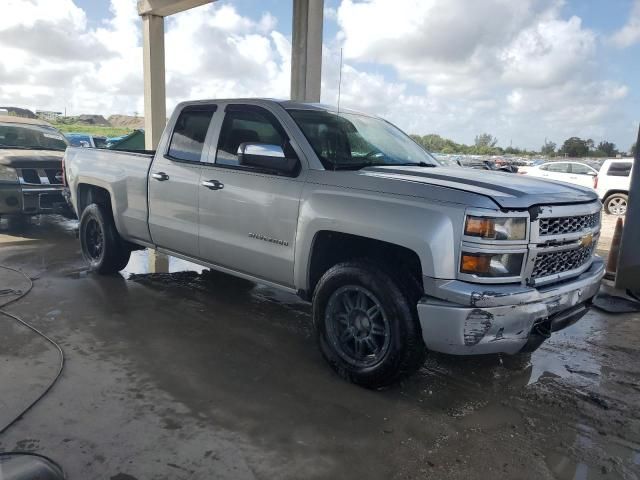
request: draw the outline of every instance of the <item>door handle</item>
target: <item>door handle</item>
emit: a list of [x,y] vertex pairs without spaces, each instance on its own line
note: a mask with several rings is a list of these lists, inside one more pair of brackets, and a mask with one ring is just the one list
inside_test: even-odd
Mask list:
[[151,174],[151,176],[152,178],[159,181],[165,181],[169,179],[169,176],[164,172],[155,172]]
[[207,181],[202,181],[202,186],[203,186],[210,189],[211,190],[220,190],[224,188],[224,184],[220,182],[217,180],[209,180]]

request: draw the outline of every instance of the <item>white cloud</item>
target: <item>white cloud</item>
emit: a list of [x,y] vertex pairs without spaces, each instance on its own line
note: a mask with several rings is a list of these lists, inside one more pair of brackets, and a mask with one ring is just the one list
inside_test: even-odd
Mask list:
[[[628,87],[603,77],[597,61],[600,53],[597,34],[584,26],[579,17],[563,18],[561,0],[446,0],[343,0],[338,9],[325,8],[325,18],[340,27],[335,37],[325,38],[322,101],[335,104],[337,99],[339,52],[344,47],[341,105],[384,116],[411,133],[438,133],[468,144],[478,132],[490,131],[506,146],[511,138],[519,146],[538,148],[546,135],[558,142],[571,135],[607,138],[625,146],[632,135],[632,122],[621,106],[628,95]],[[59,110],[66,106],[71,114],[143,112],[141,26],[133,0],[110,0],[111,17],[95,25],[72,0],[6,0],[0,31],[0,104]],[[167,97],[168,112],[178,102],[186,99],[248,96],[289,97],[291,42],[278,29],[278,23],[289,23],[290,19],[276,19],[270,12],[251,18],[240,14],[233,2],[220,1],[168,18],[165,25]]]
[[640,0],[636,0],[632,8],[626,24],[611,37],[612,42],[619,47],[624,48],[640,42]]
[[[627,96],[628,88],[620,83],[602,78],[598,63],[598,35],[584,26],[579,17],[564,18],[562,14],[563,0],[488,0],[481,2],[466,0],[397,0],[390,2],[383,0],[344,0],[336,12],[340,30],[334,50],[344,45],[345,58],[353,66],[381,63],[389,66],[397,73],[396,92],[384,97],[384,89],[379,89],[378,103],[389,102],[385,112],[400,124],[416,133],[438,133],[469,143],[478,132],[489,131],[497,135],[506,146],[511,138],[520,146],[538,148],[545,136],[578,135],[607,136],[625,145],[620,139],[632,134],[628,127],[629,119],[622,114],[621,102]],[[397,92],[418,92],[410,95]]]
[[[70,114],[89,113],[131,113],[143,111],[141,23],[136,10],[136,2],[131,0],[110,0],[111,17],[102,21],[97,28],[89,28],[85,11],[75,5],[73,0],[4,0],[9,3],[3,7],[3,21],[0,25],[0,104],[22,106],[40,109],[67,110]],[[227,96],[274,96],[287,97],[289,93],[290,41],[276,30],[277,18],[266,12],[256,21],[239,15],[233,5],[220,2],[170,17],[165,24],[167,99],[169,110],[179,101],[191,98],[209,98]]]

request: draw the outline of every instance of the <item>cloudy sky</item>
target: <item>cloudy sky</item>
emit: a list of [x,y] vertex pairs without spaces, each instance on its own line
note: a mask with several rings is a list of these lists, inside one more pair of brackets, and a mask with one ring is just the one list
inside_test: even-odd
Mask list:
[[[640,0],[325,0],[322,102],[336,104],[340,49],[344,52],[341,105],[384,116],[412,134],[436,133],[469,144],[477,133],[488,132],[498,136],[500,145],[539,149],[545,138],[560,143],[569,136],[611,140],[624,150],[634,141],[640,116]],[[61,111],[69,113],[133,114],[142,112],[142,60],[140,23],[134,0],[3,0],[0,29],[0,104]],[[224,0],[169,18],[166,24],[167,107],[170,111],[177,102],[186,99],[244,96],[288,97],[290,76],[291,0]]]

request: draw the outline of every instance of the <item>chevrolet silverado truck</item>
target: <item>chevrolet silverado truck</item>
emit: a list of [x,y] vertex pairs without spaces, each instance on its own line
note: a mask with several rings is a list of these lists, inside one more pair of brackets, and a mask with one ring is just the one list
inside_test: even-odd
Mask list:
[[420,367],[428,350],[460,355],[513,354],[535,350],[552,332],[574,323],[588,311],[604,273],[603,260],[593,254],[600,231],[601,204],[593,190],[567,184],[490,171],[443,167],[404,133],[384,119],[322,105],[260,99],[189,101],[177,106],[154,153],[68,148],[63,161],[72,204],[80,220],[79,231],[82,252],[92,270],[109,275],[126,267],[132,249],[150,248],[215,269],[293,292],[312,303],[312,314],[321,353],[338,374],[370,389],[385,386]]
[[0,216],[13,217],[21,217],[52,213],[70,213],[63,195],[62,157],[68,143],[61,133],[45,121],[6,115],[0,115]]

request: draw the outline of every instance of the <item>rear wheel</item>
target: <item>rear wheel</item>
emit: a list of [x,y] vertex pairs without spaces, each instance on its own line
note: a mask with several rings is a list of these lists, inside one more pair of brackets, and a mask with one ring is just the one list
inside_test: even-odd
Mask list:
[[607,214],[622,216],[626,214],[627,207],[628,201],[628,195],[621,193],[616,193],[607,197],[605,201],[605,210]]
[[319,345],[324,357],[339,375],[357,384],[370,388],[384,387],[415,371],[424,363],[425,350],[418,321],[416,306],[411,297],[390,274],[371,263],[365,262],[349,262],[336,265],[327,271],[320,280],[314,293],[313,306],[313,315],[318,337]]
[[79,229],[79,234],[83,256],[90,265],[90,269],[102,274],[108,274],[120,271],[127,265],[130,257],[130,250],[118,234],[111,212],[107,209],[97,204],[91,204],[82,212]]

